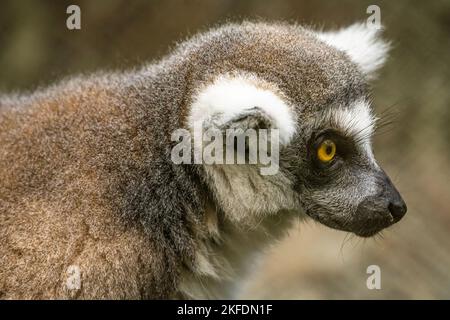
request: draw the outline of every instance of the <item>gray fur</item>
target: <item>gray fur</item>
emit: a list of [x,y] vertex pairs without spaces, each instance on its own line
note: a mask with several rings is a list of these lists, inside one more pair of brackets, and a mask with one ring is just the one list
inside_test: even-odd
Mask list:
[[[156,63],[123,73],[106,73],[73,78],[29,95],[0,98],[0,225],[0,298],[146,298],[213,297],[223,293],[222,285],[236,281],[237,262],[249,257],[248,253],[270,240],[269,235],[279,237],[294,217],[301,216],[303,211],[333,227],[356,231],[335,217],[341,214],[346,221],[353,215],[363,195],[360,191],[375,168],[363,153],[325,184],[316,181],[308,159],[308,142],[315,131],[333,124],[325,122],[327,110],[350,103],[368,94],[366,78],[346,54],[320,41],[314,32],[296,25],[245,22],[226,25],[198,35],[175,48],[174,52]],[[172,130],[189,127],[186,121],[194,93],[221,74],[241,72],[253,73],[259,78],[278,87],[295,110],[299,129],[291,144],[281,151],[281,174],[264,179],[251,167],[242,170],[196,165],[174,165],[170,159],[170,151],[174,144],[170,139]],[[82,273],[82,288],[71,292],[65,287],[67,267],[78,264]],[[235,185],[230,177],[235,174],[245,177],[247,184]],[[241,202],[243,187],[247,196],[246,203]],[[242,219],[234,219],[239,211]]]

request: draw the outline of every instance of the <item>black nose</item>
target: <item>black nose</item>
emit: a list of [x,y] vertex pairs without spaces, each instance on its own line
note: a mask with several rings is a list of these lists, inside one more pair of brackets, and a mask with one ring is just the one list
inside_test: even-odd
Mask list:
[[397,190],[387,175],[383,171],[383,195],[388,203],[388,209],[394,220],[394,223],[399,221],[405,215],[407,211],[407,207],[399,192]]
[[398,222],[406,213],[407,211],[407,207],[404,201],[401,198],[390,202],[388,206],[388,208],[390,212],[394,219],[394,222]]

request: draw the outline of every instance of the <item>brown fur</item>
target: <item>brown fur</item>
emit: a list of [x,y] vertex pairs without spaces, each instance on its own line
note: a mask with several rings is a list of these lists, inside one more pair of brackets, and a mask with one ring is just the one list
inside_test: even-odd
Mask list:
[[[162,270],[167,262],[138,224],[124,221],[114,204],[111,188],[120,183],[119,176],[113,172],[118,169],[112,163],[115,158],[130,154],[130,160],[141,161],[146,156],[138,130],[127,118],[118,94],[100,83],[77,79],[77,91],[69,84],[67,89],[59,88],[47,96],[32,98],[28,105],[14,106],[4,106],[1,119],[0,141],[2,145],[0,175],[1,242],[0,293],[4,298],[62,298],[66,297],[91,298],[146,298],[151,291],[153,297],[164,297],[171,284],[164,279]],[[82,273],[82,289],[74,292],[68,291],[66,287],[67,270],[70,265],[80,266]]]
[[[320,42],[309,31],[297,26],[257,23],[245,23],[237,25],[229,25],[195,37],[177,47],[173,53],[158,63],[125,73],[99,74],[71,79],[33,94],[0,98],[0,298],[167,298],[196,296],[194,287],[213,281],[216,288],[231,270],[229,257],[249,252],[241,249],[243,243],[253,248],[251,238],[259,243],[267,241],[266,230],[277,234],[285,228],[286,218],[274,228],[273,221],[292,213],[270,217],[245,233],[232,223],[233,208],[221,208],[216,193],[223,191],[205,178],[203,168],[196,166],[176,166],[170,160],[170,134],[174,129],[187,127],[186,119],[193,94],[197,88],[208,83],[218,74],[240,70],[253,73],[268,83],[273,83],[282,91],[306,120],[331,101],[348,100],[358,96],[366,90],[362,75],[344,54]],[[81,290],[70,291],[66,286],[68,268],[74,264],[81,269]],[[278,194],[283,194],[284,183],[272,183],[279,188]]]

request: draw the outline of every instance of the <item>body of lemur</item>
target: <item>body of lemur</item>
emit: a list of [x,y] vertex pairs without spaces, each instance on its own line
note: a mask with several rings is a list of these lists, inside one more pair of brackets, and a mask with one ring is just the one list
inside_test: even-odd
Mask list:
[[[379,38],[377,32],[359,23],[335,32],[317,32],[300,26],[281,23],[245,22],[225,25],[189,39],[160,61],[134,70],[75,77],[30,94],[1,96],[0,101],[0,298],[104,298],[123,299],[146,298],[198,298],[231,297],[255,252],[282,234],[296,217],[308,216],[328,226],[367,237],[398,221],[407,210],[402,198],[373,157],[370,140],[376,121],[370,109],[368,82],[385,60],[388,45]],[[170,134],[181,127],[191,131],[195,123],[223,130],[228,128],[279,129],[280,138],[279,171],[273,175],[260,175],[259,165],[233,165],[173,164],[171,151],[175,143]],[[74,288],[67,285],[71,265],[79,270],[79,286]]]

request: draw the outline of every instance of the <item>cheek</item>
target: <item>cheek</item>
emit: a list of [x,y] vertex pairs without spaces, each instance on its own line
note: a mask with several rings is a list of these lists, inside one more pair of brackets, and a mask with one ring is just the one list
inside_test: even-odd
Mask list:
[[356,206],[353,205],[354,201],[342,190],[336,189],[330,190],[324,190],[316,191],[312,193],[311,200],[315,205],[321,209],[322,213],[337,215],[346,215],[354,207],[356,211]]
[[347,178],[342,177],[330,182],[326,185],[319,188],[310,189],[306,194],[306,204],[310,207],[314,207],[323,214],[327,212],[332,215],[343,216],[350,214],[356,211],[359,203],[368,196],[376,193],[376,185],[374,180],[371,176],[358,175],[353,176],[347,176]]
[[304,182],[307,181],[307,177],[308,167],[305,159],[305,155],[301,152],[301,148],[297,147],[298,148],[283,148],[280,152],[280,162],[279,160],[280,169],[288,176],[289,176],[295,191],[300,193],[303,188]]

